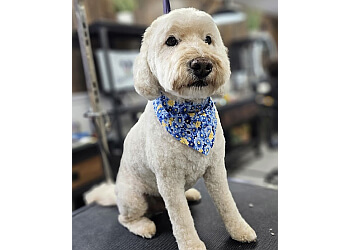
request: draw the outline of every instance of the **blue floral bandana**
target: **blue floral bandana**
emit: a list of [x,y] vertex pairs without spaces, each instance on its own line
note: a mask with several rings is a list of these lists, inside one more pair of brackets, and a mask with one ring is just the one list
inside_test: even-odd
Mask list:
[[179,103],[170,99],[164,95],[162,95],[153,101],[153,106],[158,119],[162,125],[175,139],[205,155],[208,155],[211,148],[213,147],[215,138],[217,123],[216,109],[211,98],[209,97],[201,103],[197,104],[190,101],[187,101]]

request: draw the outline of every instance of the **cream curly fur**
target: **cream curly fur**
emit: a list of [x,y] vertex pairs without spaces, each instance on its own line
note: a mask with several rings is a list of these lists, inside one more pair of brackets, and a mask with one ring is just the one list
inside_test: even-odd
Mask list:
[[[176,140],[162,127],[155,114],[151,101],[159,96],[162,92],[170,98],[179,101],[187,100],[200,101],[204,98],[221,92],[230,75],[230,67],[227,52],[218,30],[211,17],[206,13],[190,8],[174,10],[156,19],[145,32],[140,52],[134,67],[135,88],[138,93],[150,100],[139,120],[127,135],[124,144],[124,149],[116,184],[117,205],[120,213],[118,221],[132,232],[143,237],[150,238],[156,233],[155,223],[145,216],[150,207],[149,197],[161,197],[169,214],[173,230],[179,249],[187,250],[194,249],[207,249],[196,232],[187,201],[200,199],[200,193],[196,190],[190,188],[203,176],[208,190],[222,218],[229,233],[233,239],[243,242],[256,241],[256,235],[254,231],[241,216],[229,190],[224,162],[225,150],[225,140],[219,118],[214,146],[207,156],[192,149]],[[213,69],[206,79],[209,85],[201,88],[188,86],[194,78],[188,69],[188,61],[199,57],[205,58],[213,62]],[[171,34],[180,41],[175,47],[168,46],[164,43]],[[212,44],[208,44],[203,41],[208,34],[212,37]]]

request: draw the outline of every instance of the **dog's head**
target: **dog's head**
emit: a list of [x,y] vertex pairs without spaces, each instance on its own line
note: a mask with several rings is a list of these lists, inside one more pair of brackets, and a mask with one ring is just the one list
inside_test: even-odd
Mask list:
[[166,92],[178,97],[188,99],[196,99],[205,98],[214,94],[220,94],[223,90],[223,85],[228,81],[230,74],[230,65],[227,53],[227,49],[224,45],[218,29],[210,15],[204,12],[191,8],[173,10],[169,13],[158,18],[146,29],[140,51],[140,55],[136,59],[134,67],[134,76],[135,88],[138,93],[151,101],[160,95],[160,91]]

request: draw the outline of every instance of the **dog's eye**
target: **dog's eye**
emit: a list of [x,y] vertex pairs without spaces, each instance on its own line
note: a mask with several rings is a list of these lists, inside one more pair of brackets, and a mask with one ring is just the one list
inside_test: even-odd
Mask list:
[[206,36],[205,41],[205,43],[208,43],[210,45],[212,41],[211,42],[211,37],[210,36]]
[[174,46],[178,44],[178,40],[173,36],[170,36],[166,41],[166,45],[169,46]]

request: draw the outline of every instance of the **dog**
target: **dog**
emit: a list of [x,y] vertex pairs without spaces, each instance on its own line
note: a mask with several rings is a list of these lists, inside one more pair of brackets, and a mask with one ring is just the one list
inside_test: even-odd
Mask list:
[[[257,237],[254,231],[241,216],[229,190],[224,162],[225,152],[225,141],[218,114],[210,96],[223,93],[225,84],[230,78],[230,65],[227,53],[227,49],[224,45],[217,27],[209,14],[192,8],[175,9],[157,19],[145,30],[139,54],[134,63],[134,83],[136,92],[149,100],[142,115],[127,135],[115,186],[116,200],[119,211],[118,221],[131,232],[142,237],[150,238],[156,234],[156,225],[146,215],[154,203],[164,202],[170,218],[174,235],[180,250],[206,249],[205,245],[200,239],[195,229],[187,201],[192,200],[200,200],[201,196],[198,190],[192,188],[199,178],[203,177],[208,191],[216,206],[231,237],[240,242],[254,242]],[[192,129],[195,135],[191,137]]]

